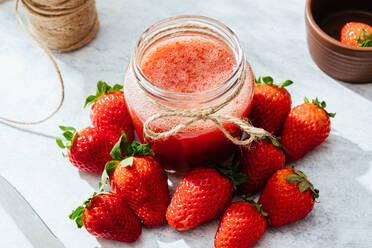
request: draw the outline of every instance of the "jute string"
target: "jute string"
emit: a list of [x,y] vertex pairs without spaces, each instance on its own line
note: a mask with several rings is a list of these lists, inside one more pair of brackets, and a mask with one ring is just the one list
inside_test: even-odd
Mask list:
[[56,51],[69,51],[77,49],[89,42],[96,34],[98,27],[98,17],[94,0],[56,0],[52,1],[48,0],[22,0],[23,6],[25,7],[27,19],[32,27],[34,32],[30,30],[21,17],[19,13],[19,0],[16,0],[15,9],[15,15],[18,21],[23,28],[45,53],[51,62],[57,74],[61,88],[61,97],[57,106],[52,112],[42,119],[34,121],[20,121],[0,116],[0,120],[18,124],[27,124],[29,125],[41,123],[49,119],[56,114],[61,107],[64,101],[64,84],[61,72],[55,60],[47,47]]
[[[225,115],[217,114],[217,112],[226,106],[236,98],[240,93],[245,83],[246,76],[244,72],[242,76],[239,80],[239,84],[233,93],[223,101],[212,106],[203,108],[181,109],[168,106],[156,101],[150,97],[146,97],[151,103],[158,107],[161,111],[147,119],[144,124],[143,131],[145,136],[153,140],[164,139],[175,134],[183,129],[196,122],[201,120],[205,121],[209,120],[213,122],[233,144],[242,146],[251,144],[254,141],[265,136],[272,136],[266,130],[252,126],[248,121],[229,115]],[[161,132],[155,132],[150,129],[150,124],[154,121],[165,117],[184,117],[189,119],[182,123],[167,131]],[[234,137],[222,126],[221,120],[236,124],[243,131],[245,132],[250,136],[244,140]]]

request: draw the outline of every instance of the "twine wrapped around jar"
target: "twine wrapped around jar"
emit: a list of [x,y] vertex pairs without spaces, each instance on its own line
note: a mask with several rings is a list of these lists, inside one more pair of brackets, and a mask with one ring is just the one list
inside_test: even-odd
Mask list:
[[[153,115],[144,122],[143,129],[144,136],[153,140],[164,139],[175,134],[183,129],[196,122],[201,120],[205,121],[210,120],[220,129],[227,139],[236,145],[241,146],[248,146],[253,142],[267,136],[271,138],[271,134],[264,129],[255,127],[246,119],[242,119],[229,115],[223,115],[216,113],[226,106],[236,98],[240,93],[246,81],[246,73],[244,73],[239,80],[238,86],[232,94],[223,101],[212,106],[204,108],[181,109],[168,106],[154,100],[151,97],[147,96],[147,100],[163,111]],[[153,121],[164,118],[165,117],[184,117],[189,119],[182,123],[181,123],[167,131],[159,132],[155,132],[151,130],[150,126]],[[224,127],[221,121],[225,121],[236,124],[244,133],[248,135],[247,139],[242,140],[238,137],[233,137]]]
[[89,42],[95,35],[99,26],[97,13],[95,4],[95,0],[22,0],[23,5],[26,10],[26,16],[34,32],[50,49],[61,52],[70,51],[80,48]]

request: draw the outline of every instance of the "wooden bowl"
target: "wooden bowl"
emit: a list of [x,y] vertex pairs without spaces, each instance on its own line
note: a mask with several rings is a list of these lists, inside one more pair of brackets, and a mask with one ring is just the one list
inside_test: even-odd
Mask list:
[[363,22],[372,26],[372,0],[307,0],[305,13],[305,17],[307,34],[307,41],[310,53],[313,59],[320,69],[330,76],[338,80],[354,83],[372,83],[372,47],[354,47],[344,44],[339,41],[340,37],[340,33],[342,26],[348,22]]

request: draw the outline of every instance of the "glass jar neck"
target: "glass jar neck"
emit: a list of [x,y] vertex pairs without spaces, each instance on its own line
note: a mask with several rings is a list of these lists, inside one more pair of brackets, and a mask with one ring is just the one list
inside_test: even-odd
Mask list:
[[[206,17],[198,16],[177,16],[160,21],[149,28],[141,35],[136,45],[134,55],[131,62],[132,70],[141,89],[148,95],[156,100],[160,100],[164,103],[180,104],[185,105],[206,104],[217,101],[229,95],[234,88],[238,86],[245,69],[245,58],[239,41],[236,35],[225,25],[215,20]],[[236,61],[236,66],[228,79],[215,87],[203,91],[190,93],[175,92],[159,87],[149,80],[144,74],[141,68],[141,62],[145,52],[150,46],[160,39],[168,36],[185,33],[185,32],[195,34],[212,36],[222,42],[231,49]]]

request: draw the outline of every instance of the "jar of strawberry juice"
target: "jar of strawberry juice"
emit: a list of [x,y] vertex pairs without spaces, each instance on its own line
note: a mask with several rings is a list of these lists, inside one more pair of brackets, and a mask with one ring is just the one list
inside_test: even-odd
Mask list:
[[[246,118],[250,110],[254,87],[254,77],[250,66],[246,60],[237,36],[225,25],[215,20],[199,16],[179,16],[163,20],[148,28],[141,36],[136,45],[135,50],[125,74],[124,83],[124,92],[128,108],[137,134],[141,141],[151,143],[157,160],[168,170],[184,173],[197,166],[204,166],[223,162],[233,154],[235,146],[211,120],[199,120],[169,137],[155,140],[144,137],[143,128],[144,122],[152,116],[162,111],[154,102],[178,109],[188,109],[203,108],[217,104],[232,95],[240,83],[244,83],[238,95],[226,106],[219,110],[218,114],[226,114],[240,118]],[[189,118],[171,116],[155,120],[149,125],[150,131],[159,132],[168,131]],[[221,124],[233,137],[239,137],[241,133],[240,127],[226,121]]]

